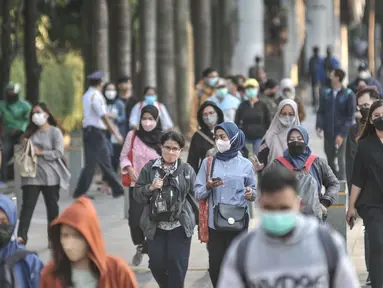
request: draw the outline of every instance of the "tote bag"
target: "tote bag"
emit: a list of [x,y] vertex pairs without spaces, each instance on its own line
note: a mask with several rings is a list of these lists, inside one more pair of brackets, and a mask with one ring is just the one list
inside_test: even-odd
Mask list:
[[15,152],[15,160],[17,165],[19,165],[19,169],[21,177],[30,177],[32,178],[36,177],[37,160],[37,156],[35,154],[33,144],[32,142],[29,138],[26,142],[19,150]]

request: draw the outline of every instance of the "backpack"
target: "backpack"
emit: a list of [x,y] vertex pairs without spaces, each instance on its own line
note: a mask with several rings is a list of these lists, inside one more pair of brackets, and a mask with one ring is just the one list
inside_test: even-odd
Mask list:
[[[335,288],[335,277],[337,268],[339,261],[339,253],[336,245],[327,226],[319,225],[317,231],[319,239],[322,245],[323,249],[325,253],[328,270],[329,288]],[[245,236],[238,244],[236,263],[236,268],[240,276],[244,288],[253,287],[248,279],[245,267],[247,262],[248,252],[248,248],[252,240],[256,236],[256,231],[252,231]]]
[[14,288],[18,287],[17,284],[17,279],[13,269],[16,264],[24,260],[25,257],[29,254],[34,254],[36,253],[25,250],[18,250],[10,256],[7,259],[0,262],[0,287],[3,288]]
[[181,200],[181,194],[178,185],[177,177],[184,169],[184,167],[188,164],[184,163],[176,169],[173,174],[166,174],[161,177],[165,180],[164,181],[162,189],[157,189],[153,191],[149,203],[150,220],[154,222],[172,222],[178,220],[181,212],[183,203],[186,198]]
[[302,213],[308,215],[314,215],[320,220],[322,220],[323,214],[321,206],[319,193],[318,190],[318,182],[309,172],[313,163],[318,156],[311,154],[307,159],[304,165],[303,169],[299,170],[293,167],[289,161],[283,157],[278,157],[276,160],[280,162],[283,166],[295,173],[298,184],[298,191],[303,203],[303,209]]

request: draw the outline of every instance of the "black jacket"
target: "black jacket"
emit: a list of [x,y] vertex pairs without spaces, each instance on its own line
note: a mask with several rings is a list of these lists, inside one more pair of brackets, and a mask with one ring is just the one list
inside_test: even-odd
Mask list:
[[[199,168],[208,151],[214,147],[214,136],[212,132],[206,125],[203,120],[203,110],[208,106],[213,107],[216,112],[218,116],[217,124],[221,124],[224,120],[224,116],[222,110],[214,103],[210,101],[205,101],[200,107],[198,111],[197,118],[199,125],[199,132],[195,132],[192,137],[189,149],[188,157],[187,161],[193,168],[196,173],[198,173]],[[201,135],[202,133],[208,137],[210,141],[207,140]]]

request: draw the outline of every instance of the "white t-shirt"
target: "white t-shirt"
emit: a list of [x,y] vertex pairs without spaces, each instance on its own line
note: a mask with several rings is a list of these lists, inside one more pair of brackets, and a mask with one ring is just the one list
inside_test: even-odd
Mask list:
[[93,126],[94,127],[105,130],[107,128],[101,118],[106,114],[106,103],[105,99],[99,90],[91,86],[85,93],[82,98],[83,112],[83,127]]
[[93,274],[91,270],[84,270],[73,268],[72,269],[72,276],[73,288],[97,288],[98,286],[98,279]]

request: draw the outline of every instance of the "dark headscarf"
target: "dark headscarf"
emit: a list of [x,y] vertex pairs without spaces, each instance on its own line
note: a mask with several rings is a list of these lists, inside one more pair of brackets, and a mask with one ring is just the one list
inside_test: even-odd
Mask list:
[[208,126],[204,123],[203,118],[203,111],[206,107],[211,106],[216,112],[218,117],[217,118],[217,125],[223,122],[224,122],[224,117],[223,112],[214,102],[210,101],[205,101],[200,107],[197,114],[197,118],[200,129],[202,132],[212,138],[213,138],[212,132],[211,131]]
[[[291,128],[288,132],[287,137],[287,141],[293,131],[297,131],[302,135],[304,142],[306,145],[306,147],[303,154],[295,156],[291,155],[288,150],[288,149],[284,151],[283,157],[289,161],[296,169],[300,170],[304,168],[304,165],[307,159],[312,153],[311,149],[308,147],[309,139],[309,135],[306,129],[301,126],[296,126]],[[315,166],[311,166],[310,170],[310,174],[317,180],[318,186],[319,184],[320,186],[320,180],[318,172],[314,167]],[[320,189],[322,188],[319,186],[319,190]]]
[[242,130],[240,130],[236,124],[232,122],[224,122],[216,126],[214,131],[217,131],[217,129],[221,129],[225,131],[226,135],[227,134],[231,144],[231,148],[227,151],[223,153],[217,152],[216,156],[218,160],[227,161],[237,156],[238,156],[238,152],[242,149],[245,143],[245,136]]
[[[153,149],[160,155],[161,155],[161,148],[160,139],[162,135],[162,128],[161,121],[159,118],[159,110],[153,105],[146,105],[141,109],[141,113],[139,126],[139,130],[136,131],[136,136],[149,147]],[[158,121],[156,126],[152,131],[148,132],[143,129],[141,122],[142,118],[145,113],[148,113],[153,116],[154,119]]]

